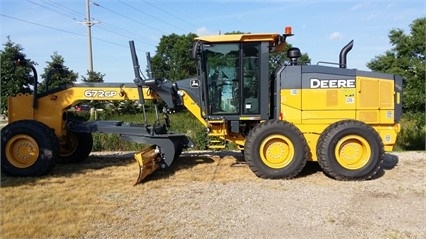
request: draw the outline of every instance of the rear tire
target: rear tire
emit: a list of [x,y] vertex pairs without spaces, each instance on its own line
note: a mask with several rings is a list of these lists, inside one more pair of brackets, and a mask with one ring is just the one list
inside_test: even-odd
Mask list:
[[319,138],[317,146],[317,155],[319,164],[326,174],[338,180],[366,180],[371,178],[377,173],[383,162],[384,158],[384,147],[381,139],[378,133],[370,126],[362,122],[353,120],[345,120],[333,124],[326,128]]
[[308,150],[307,143],[301,132],[292,124],[284,121],[276,120],[272,120],[261,123],[252,129],[246,139],[244,149],[244,156],[246,161],[250,168],[258,177],[272,179],[284,178],[289,179],[298,175],[302,170],[306,163],[308,155]]
[[68,131],[64,142],[61,142],[58,160],[57,159],[58,163],[77,163],[81,162],[88,157],[92,150],[93,144],[93,138],[91,133],[77,132]]
[[1,170],[6,174],[13,176],[40,176],[49,172],[55,166],[55,160],[58,156],[58,151],[59,147],[58,140],[52,129],[40,122],[32,120],[20,120],[7,125],[1,130]]

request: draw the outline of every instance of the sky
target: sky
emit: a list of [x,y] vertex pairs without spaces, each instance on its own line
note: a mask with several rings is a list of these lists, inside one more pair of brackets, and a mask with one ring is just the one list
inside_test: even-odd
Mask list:
[[[308,53],[314,65],[319,61],[338,62],[340,49],[351,40],[354,40],[354,47],[348,55],[348,68],[367,70],[366,64],[377,56],[393,48],[389,42],[388,34],[393,29],[402,29],[406,34],[410,34],[410,25],[415,19],[426,16],[426,1],[416,0],[316,1],[277,0],[273,1],[199,0],[93,0],[89,1],[92,43],[93,70],[105,74],[103,82],[133,82],[134,76],[129,46],[129,40],[134,40],[142,70],[146,66],[145,53],[149,52],[154,55],[162,35],[195,33],[199,35],[210,35],[235,31],[258,33],[283,33],[286,26],[291,26],[295,36],[287,38],[287,42],[301,49],[302,53]],[[63,57],[68,68],[79,74],[78,82],[82,76],[86,76],[89,68],[89,56],[86,0],[1,0],[0,5],[1,36],[2,50],[9,36],[12,42],[21,45],[26,56],[37,63],[36,69],[41,74],[55,52]]]

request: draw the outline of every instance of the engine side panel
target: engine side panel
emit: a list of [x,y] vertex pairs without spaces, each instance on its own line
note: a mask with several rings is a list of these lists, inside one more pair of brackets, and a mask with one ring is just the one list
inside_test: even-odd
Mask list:
[[401,103],[400,85],[393,75],[378,73],[374,73],[334,67],[299,65],[283,67],[276,75],[279,82],[279,112],[283,119],[293,123],[302,131],[309,145],[310,152],[310,160],[316,160],[315,150],[318,138],[327,126],[340,120],[353,119],[361,121],[372,126],[380,135],[387,151],[391,150],[396,141],[396,137],[399,130],[399,120],[401,112],[398,108]]

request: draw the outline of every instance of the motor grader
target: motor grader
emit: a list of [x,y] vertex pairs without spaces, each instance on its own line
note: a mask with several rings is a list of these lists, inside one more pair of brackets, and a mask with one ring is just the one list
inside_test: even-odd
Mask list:
[[[135,77],[132,83],[93,83],[71,84],[52,89],[45,89],[43,93],[19,94],[8,98],[8,125],[2,129],[1,142],[1,168],[4,173],[16,176],[36,176],[48,173],[56,162],[79,162],[90,154],[93,142],[92,133],[117,133],[124,140],[152,145],[144,150],[135,154],[140,170],[137,184],[159,167],[163,168],[171,165],[174,160],[179,157],[183,149],[193,147],[193,142],[184,134],[169,132],[168,111],[187,108],[206,128],[211,149],[224,149],[227,142],[233,142],[240,148],[249,167],[258,177],[273,179],[281,178],[288,179],[297,176],[303,169],[307,161],[317,161],[326,175],[339,180],[363,180],[372,178],[378,171],[383,161],[385,151],[391,151],[395,143],[400,127],[399,121],[402,113],[402,80],[400,76],[347,68],[346,57],[353,45],[353,40],[341,50],[338,63],[319,62],[315,65],[300,61],[300,49],[292,47],[286,51],[289,60],[270,70],[269,55],[285,51],[286,38],[293,35],[290,28],[286,28],[284,33],[244,34],[205,36],[196,38],[189,55],[196,63],[198,72],[196,77],[173,82],[157,79],[151,74],[149,53],[147,59],[149,72],[147,78],[142,77],[133,41],[129,41]],[[163,111],[165,118],[164,124],[159,120],[158,109],[155,103],[157,119],[152,125],[147,122],[144,109],[144,124],[134,124],[117,121],[80,121],[69,116],[68,110],[82,101],[93,100],[119,101],[124,100],[137,100],[143,106],[146,100],[160,100],[167,106]]]

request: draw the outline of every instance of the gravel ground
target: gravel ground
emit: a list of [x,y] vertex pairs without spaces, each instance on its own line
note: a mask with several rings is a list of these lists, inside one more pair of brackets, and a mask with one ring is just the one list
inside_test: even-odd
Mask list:
[[[353,182],[336,181],[325,176],[316,163],[309,164],[300,177],[290,180],[267,180],[256,178],[245,163],[238,163],[239,154],[235,152],[224,152],[217,154],[202,153],[183,153],[176,165],[181,165],[171,174],[156,172],[148,182],[135,186],[131,193],[125,195],[121,192],[112,190],[99,196],[106,201],[118,203],[117,209],[109,214],[117,219],[114,223],[94,222],[92,232],[85,234],[86,238],[268,238],[426,238],[425,185],[426,152],[408,152],[387,154],[383,168],[377,177],[369,181]],[[185,164],[185,159],[192,159],[191,163]]]

